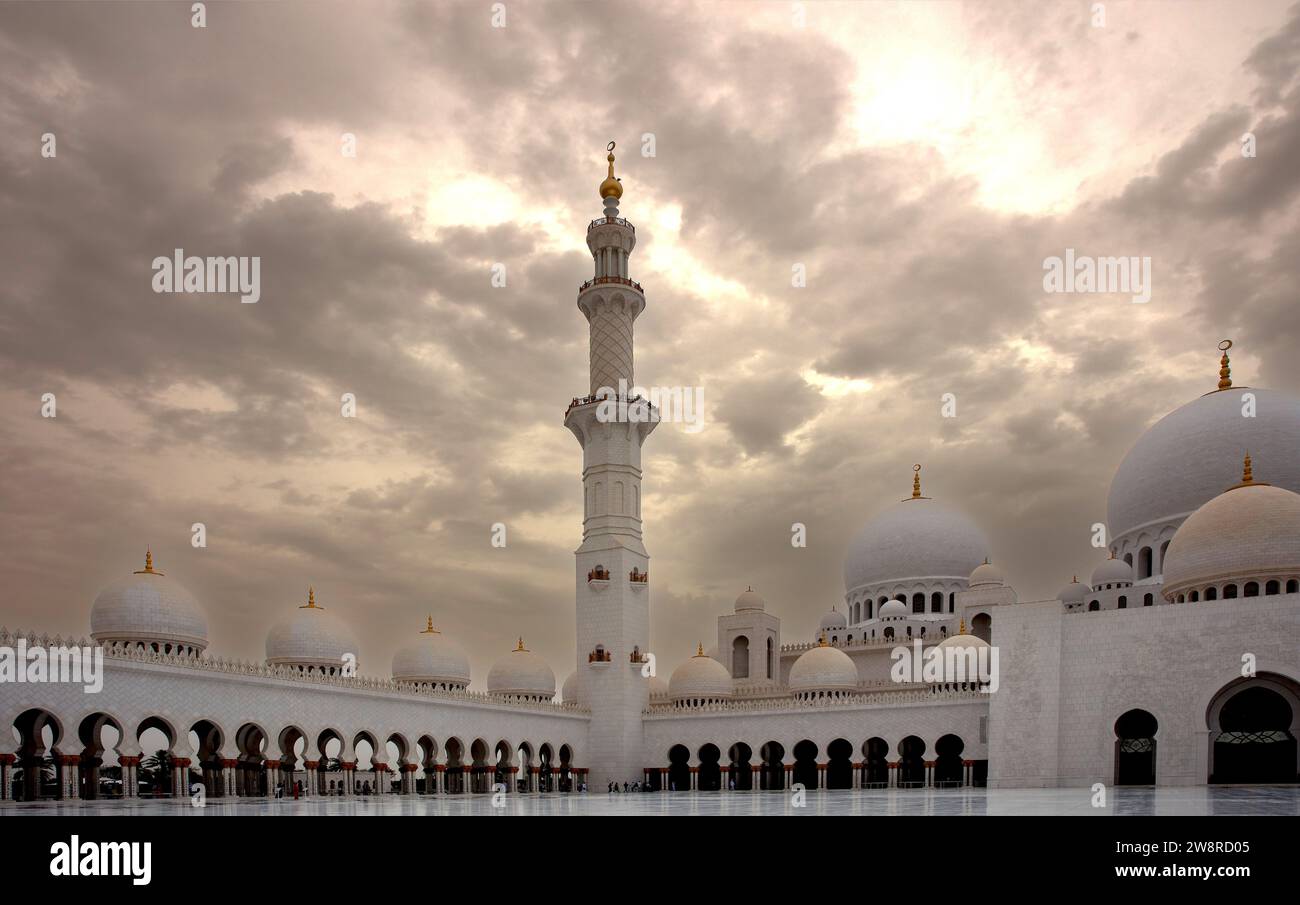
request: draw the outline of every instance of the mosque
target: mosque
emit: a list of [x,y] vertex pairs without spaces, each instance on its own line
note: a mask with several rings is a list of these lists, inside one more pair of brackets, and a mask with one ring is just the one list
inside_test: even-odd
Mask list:
[[[575,554],[576,660],[557,697],[554,669],[520,640],[504,649],[476,693],[465,652],[428,619],[393,657],[388,676],[368,675],[349,627],[312,591],[267,635],[263,663],[236,662],[208,652],[205,607],[147,554],[143,567],[103,587],[90,608],[89,641],[0,629],[0,647],[98,645],[105,653],[103,691],[91,696],[67,682],[0,686],[0,716],[17,741],[0,755],[2,797],[102,798],[107,764],[116,761],[121,795],[182,794],[199,781],[208,796],[268,796],[277,786],[302,784],[302,795],[533,793],[602,790],[608,782],[641,782],[656,792],[885,788],[979,785],[1007,788],[1298,782],[1300,681],[1300,400],[1276,391],[1233,385],[1225,342],[1217,383],[1139,436],[1110,485],[1105,546],[1083,582],[1075,575],[1052,600],[1022,601],[997,564],[976,519],[924,494],[920,465],[912,473],[911,493],[874,516],[847,547],[844,599],[822,617],[817,638],[789,643],[760,593],[747,588],[717,621],[716,647],[702,645],[665,680],[651,674],[649,557],[641,533],[641,450],[657,421],[602,418],[612,387],[633,386],[633,325],[647,301],[628,271],[637,231],[618,211],[622,192],[610,146],[608,177],[599,185],[605,211],[586,228],[595,271],[576,296],[590,334],[590,388],[569,404],[563,420],[583,450],[584,532]],[[996,652],[997,674],[935,681],[892,672],[897,650],[907,647],[968,655]],[[146,732],[166,749],[141,751]]]

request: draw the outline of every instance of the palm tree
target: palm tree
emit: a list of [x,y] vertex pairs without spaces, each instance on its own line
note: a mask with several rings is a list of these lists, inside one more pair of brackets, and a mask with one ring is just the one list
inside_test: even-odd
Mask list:
[[171,791],[171,781],[172,755],[167,750],[158,750],[153,754],[142,759],[139,765],[139,770],[147,776],[153,790]]

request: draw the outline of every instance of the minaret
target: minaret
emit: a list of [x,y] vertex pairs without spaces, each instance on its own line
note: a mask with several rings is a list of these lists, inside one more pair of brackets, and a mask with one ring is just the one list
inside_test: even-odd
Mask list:
[[583,758],[591,765],[590,783],[598,789],[610,781],[629,782],[641,779],[643,753],[642,712],[647,705],[649,684],[637,659],[649,651],[648,557],[641,533],[641,445],[657,423],[657,416],[645,401],[627,398],[633,386],[633,323],[646,304],[640,285],[628,278],[628,260],[635,243],[634,225],[617,215],[623,188],[614,174],[613,142],[609,143],[609,174],[599,187],[605,214],[588,225],[586,241],[594,259],[594,277],[579,288],[577,304],[590,325],[590,394],[572,401],[564,420],[583,448],[584,540],[576,552],[577,677],[580,695],[591,710],[589,749]]

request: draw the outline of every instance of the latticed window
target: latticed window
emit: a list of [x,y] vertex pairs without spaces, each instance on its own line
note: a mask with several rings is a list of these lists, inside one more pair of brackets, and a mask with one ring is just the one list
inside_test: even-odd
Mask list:
[[1217,739],[1219,743],[1237,744],[1281,743],[1289,740],[1289,733],[1281,730],[1268,730],[1264,731],[1241,731],[1233,732],[1229,731],[1221,732]]
[[1120,743],[1120,752],[1125,754],[1134,753],[1149,753],[1154,750],[1154,740],[1149,738],[1144,738],[1140,739],[1123,739]]

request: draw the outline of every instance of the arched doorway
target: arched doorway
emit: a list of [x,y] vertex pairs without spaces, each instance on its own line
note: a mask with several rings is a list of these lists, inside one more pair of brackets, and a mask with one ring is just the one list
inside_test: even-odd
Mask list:
[[1126,712],[1116,721],[1114,729],[1116,737],[1115,748],[1116,754],[1115,785],[1154,785],[1156,776],[1156,737],[1158,722],[1154,716],[1145,710],[1135,709]]
[[793,774],[793,783],[802,784],[806,790],[819,789],[817,757],[819,750],[817,745],[806,738],[795,745],[793,751],[795,760]]
[[884,788],[888,786],[889,778],[889,767],[887,759],[889,744],[881,737],[872,737],[863,745],[864,763],[864,785],[868,787]]
[[14,722],[13,727],[18,736],[17,760],[13,778],[15,799],[31,801],[44,797],[55,798],[61,797],[58,766],[59,742],[63,735],[62,725],[52,713],[38,708],[24,711]]
[[670,791],[689,791],[691,787],[689,762],[690,754],[689,750],[683,745],[673,745],[668,754],[669,762],[668,779]]
[[191,745],[195,752],[196,766],[201,775],[205,794],[208,798],[223,797],[225,793],[225,784],[223,780],[224,766],[221,754],[224,741],[224,734],[218,725],[211,720],[201,719],[190,726]]
[[113,775],[101,775],[101,770],[104,766],[104,752],[111,747],[115,748],[120,743],[122,736],[120,724],[112,717],[101,712],[89,715],[83,719],[78,728],[78,737],[81,744],[79,771],[81,779],[80,797],[89,800],[105,797],[121,797],[124,791],[120,767],[110,767],[103,769],[103,773]]
[[[447,794],[464,794],[467,790],[464,760],[465,753],[463,743],[457,738],[450,738],[446,744],[445,787]],[[543,765],[549,778],[549,766],[550,748],[543,747]]]
[[991,615],[980,613],[973,617],[971,624],[971,634],[990,644],[992,643]]
[[964,766],[962,755],[964,748],[964,741],[954,734],[946,734],[936,741],[936,758],[934,768],[934,785],[938,787],[964,786]]
[[784,747],[776,741],[769,741],[760,748],[760,755],[762,759],[762,767],[760,773],[760,789],[765,790],[781,790],[785,789]]
[[916,736],[908,736],[901,741],[900,748],[900,758],[898,786],[902,788],[916,788],[925,786],[925,770],[924,755],[926,748],[925,742]]
[[265,730],[253,723],[246,723],[238,729],[235,738],[238,754],[236,772],[237,795],[248,797],[264,796],[267,791],[267,780],[265,764],[268,739]]
[[1212,701],[1207,713],[1211,744],[1208,782],[1221,784],[1234,783],[1264,784],[1277,783],[1296,783],[1298,779],[1295,717],[1300,708],[1300,689],[1286,678],[1269,674],[1261,674],[1255,678],[1239,680],[1222,689]]
[[729,762],[729,783],[734,785],[734,789],[745,791],[752,790],[754,778],[751,764],[752,754],[751,748],[746,743],[736,743],[730,747],[728,754]]
[[837,738],[830,743],[827,748],[826,789],[831,790],[852,789],[852,757],[853,751],[852,744],[843,738]]
[[709,742],[700,748],[698,754],[699,759],[698,776],[698,791],[721,791],[720,749],[715,745]]

